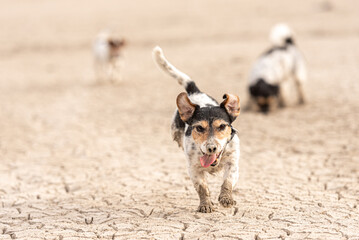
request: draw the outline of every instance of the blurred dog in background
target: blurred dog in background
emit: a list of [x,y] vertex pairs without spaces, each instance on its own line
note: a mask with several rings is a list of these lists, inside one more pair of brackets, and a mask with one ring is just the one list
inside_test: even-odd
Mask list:
[[274,26],[271,31],[270,36],[272,47],[261,55],[254,64],[250,73],[249,80],[249,87],[250,99],[246,107],[247,110],[257,107],[261,112],[266,113],[274,106],[276,101],[278,107],[284,107],[286,104],[284,96],[284,90],[281,86],[284,82],[292,80],[295,84],[298,95],[298,104],[304,104],[305,100],[302,83],[305,82],[307,77],[307,73],[304,58],[296,46],[293,31],[285,24],[281,23]]
[[117,38],[113,36],[106,32],[101,32],[96,38],[93,46],[94,58],[94,67],[96,79],[97,82],[100,83],[108,81],[115,83],[121,82],[123,78],[123,74],[124,58],[122,52],[125,45],[125,40],[121,38]]

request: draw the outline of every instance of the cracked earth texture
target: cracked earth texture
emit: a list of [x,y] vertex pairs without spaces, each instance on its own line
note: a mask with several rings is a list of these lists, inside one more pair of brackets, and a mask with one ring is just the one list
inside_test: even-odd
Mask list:
[[[204,1],[113,1],[17,1],[3,0],[0,17],[2,23],[0,56],[0,239],[275,239],[332,239],[359,240],[359,46],[359,5],[357,1],[294,1],[274,0],[267,3],[260,1]],[[296,30],[298,44],[308,62],[309,78],[305,88],[307,104],[299,107],[294,105],[267,115],[244,111],[233,125],[238,129],[241,142],[240,179],[234,191],[235,208],[227,209],[220,207],[217,200],[221,184],[221,176],[215,176],[209,180],[215,212],[210,214],[197,213],[198,197],[187,174],[185,156],[170,137],[170,123],[175,107],[175,98],[182,90],[175,81],[162,73],[151,59],[151,49],[160,44],[168,58],[179,68],[191,76],[202,90],[219,100],[224,92],[238,94],[243,105],[247,100],[246,81],[250,67],[257,56],[268,47],[267,35],[270,28],[279,21],[286,21]],[[128,42],[125,52],[126,62],[123,82],[117,85],[93,83],[91,43],[98,30],[109,28],[125,36]]]

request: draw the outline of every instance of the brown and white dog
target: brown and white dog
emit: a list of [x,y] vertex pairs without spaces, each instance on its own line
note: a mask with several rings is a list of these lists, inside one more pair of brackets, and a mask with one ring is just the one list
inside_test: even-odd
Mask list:
[[98,83],[109,81],[113,83],[117,83],[122,81],[122,73],[124,62],[122,51],[125,44],[125,40],[111,36],[106,32],[102,32],[97,36],[93,46],[95,70],[96,79]]
[[160,68],[178,81],[178,83],[184,87],[186,91],[179,94],[176,101],[178,109],[175,113],[171,128],[173,138],[184,151],[188,162],[188,167],[189,175],[200,198],[200,203],[198,208],[198,212],[211,213],[214,209],[207,183],[207,175],[216,173],[224,170],[223,180],[224,179],[218,199],[221,205],[225,207],[231,207],[237,203],[232,196],[232,191],[238,179],[239,173],[240,141],[236,130],[232,127],[232,123],[238,116],[240,112],[240,106],[239,97],[231,94],[225,94],[223,102],[219,104],[216,100],[199,90],[194,81],[191,80],[189,76],[181,72],[166,60],[160,47],[155,47],[153,51],[153,58]]

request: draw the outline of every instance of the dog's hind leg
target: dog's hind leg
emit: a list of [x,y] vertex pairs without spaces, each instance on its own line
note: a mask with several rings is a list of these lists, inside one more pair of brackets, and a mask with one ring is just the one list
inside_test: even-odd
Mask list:
[[297,59],[294,71],[294,79],[296,86],[298,94],[298,104],[304,104],[305,102],[305,98],[303,88],[303,82],[304,84],[307,80],[307,71],[305,63],[303,58],[300,53],[296,53],[298,54],[298,59]]
[[111,82],[115,84],[122,82],[123,78],[124,60],[120,57],[115,58],[117,59],[113,59],[111,64],[112,68],[111,78]]
[[284,96],[283,89],[280,89],[278,95],[278,105],[280,108],[284,108],[286,105]]
[[99,84],[103,82],[105,78],[105,64],[99,61],[95,61],[94,64],[94,71],[96,84]]
[[303,86],[301,82],[297,79],[295,79],[295,82],[298,95],[298,104],[300,104],[300,105],[305,103],[305,99],[303,90]]
[[281,108],[285,108],[287,105],[288,97],[289,97],[291,93],[290,91],[289,84],[288,86],[289,81],[292,81],[292,79],[288,77],[289,78],[285,78],[285,80],[283,80],[279,86],[277,95],[276,96],[278,100],[278,107]]

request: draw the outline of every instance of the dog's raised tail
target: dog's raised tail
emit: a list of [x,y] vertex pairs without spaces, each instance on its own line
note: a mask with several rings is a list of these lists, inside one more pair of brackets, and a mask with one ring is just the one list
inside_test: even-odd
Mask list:
[[161,69],[172,77],[176,79],[180,85],[184,87],[187,93],[190,94],[196,93],[200,91],[193,80],[187,75],[184,73],[180,71],[169,62],[165,57],[162,50],[159,46],[156,46],[153,50],[152,54],[154,59],[157,64]]

